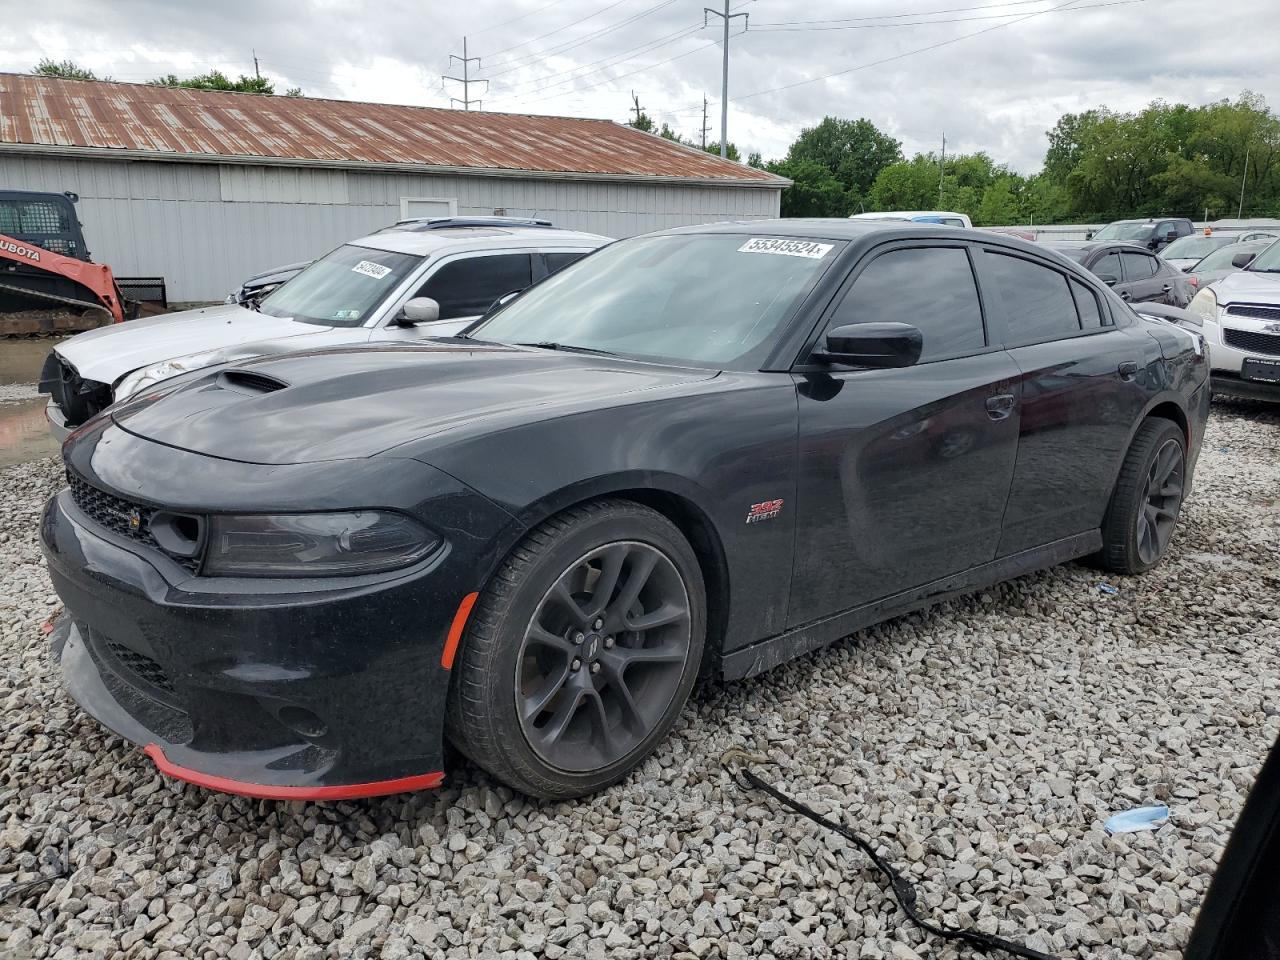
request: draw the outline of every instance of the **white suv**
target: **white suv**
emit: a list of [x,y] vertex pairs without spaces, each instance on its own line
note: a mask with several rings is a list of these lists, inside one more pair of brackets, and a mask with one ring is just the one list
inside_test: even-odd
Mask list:
[[523,289],[609,242],[609,238],[544,226],[480,224],[460,218],[455,222],[406,223],[345,244],[313,263],[257,303],[227,304],[113,325],[80,334],[58,344],[46,359],[39,390],[52,395],[46,411],[52,432],[61,438],[100,410],[155,383],[195,369],[261,355],[358,342],[415,339],[453,335],[483,314],[498,298]]
[[1201,290],[1193,299],[1188,308],[1203,319],[1205,336],[1210,346],[1212,389],[1218,393],[1280,401],[1280,241],[1275,241],[1244,267]]

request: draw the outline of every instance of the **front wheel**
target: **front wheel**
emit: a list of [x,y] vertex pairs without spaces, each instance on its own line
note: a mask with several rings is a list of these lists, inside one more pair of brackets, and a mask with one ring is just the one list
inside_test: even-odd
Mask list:
[[1124,460],[1102,527],[1103,548],[1096,558],[1102,567],[1119,573],[1134,574],[1149,571],[1162,559],[1168,547],[1181,509],[1186,479],[1185,439],[1180,427],[1168,420],[1152,418],[1141,425]]
[[449,697],[448,734],[464,754],[498,778],[528,794],[546,798],[569,798],[599,790],[623,777],[665,737],[684,706],[700,667],[705,633],[704,585],[695,555],[678,528],[657,512],[630,501],[601,501],[572,508],[537,527],[512,553],[478,600],[456,664]]

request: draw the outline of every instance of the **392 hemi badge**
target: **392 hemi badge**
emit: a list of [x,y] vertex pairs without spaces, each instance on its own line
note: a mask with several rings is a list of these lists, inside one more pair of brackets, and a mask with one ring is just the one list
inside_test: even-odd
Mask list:
[[777,499],[751,504],[746,520],[747,525],[775,518],[779,515],[784,504],[784,499]]

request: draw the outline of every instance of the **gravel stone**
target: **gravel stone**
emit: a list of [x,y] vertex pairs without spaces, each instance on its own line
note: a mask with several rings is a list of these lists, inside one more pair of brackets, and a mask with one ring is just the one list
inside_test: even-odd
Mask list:
[[[570,803],[533,803],[463,764],[437,792],[326,804],[264,802],[212,793],[161,778],[141,753],[85,716],[63,691],[44,627],[59,610],[35,539],[40,507],[63,481],[52,458],[0,470],[0,739],[0,884],[31,879],[48,868],[45,851],[68,845],[71,875],[0,911],[0,956],[276,960],[467,958],[851,958],[959,960],[968,948],[924,938],[908,925],[880,878],[853,846],[737,787],[718,762],[731,745],[771,756],[761,775],[863,834],[920,887],[920,907],[940,919],[1018,939],[1046,952],[1093,960],[1172,960],[1179,956],[1224,844],[1280,720],[1280,406],[1218,402],[1208,428],[1193,492],[1166,562],[1148,577],[1110,577],[1078,563],[1031,575],[874,628],[748,682],[700,684],[670,739],[630,777],[598,797]],[[1171,823],[1155,832],[1108,838],[1099,825],[1112,812],[1159,799],[1172,807]]]

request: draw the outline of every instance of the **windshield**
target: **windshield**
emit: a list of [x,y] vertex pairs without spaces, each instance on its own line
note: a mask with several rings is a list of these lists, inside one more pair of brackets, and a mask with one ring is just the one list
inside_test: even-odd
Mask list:
[[1276,241],[1267,246],[1249,265],[1247,269],[1252,272],[1280,272],[1280,241]]
[[803,295],[837,256],[840,242],[724,234],[679,234],[631,239],[610,245],[531,289],[467,335],[483,340],[509,343],[554,344],[647,359],[738,369],[757,369]]
[[1093,235],[1093,240],[1140,240],[1150,237],[1153,225],[1149,223],[1112,223],[1102,228]]
[[318,260],[262,300],[260,307],[261,312],[278,317],[288,317],[298,321],[337,327],[359,327],[397,286],[401,280],[421,262],[420,257],[346,244]]
[[1193,235],[1180,238],[1167,246],[1160,254],[1164,259],[1199,259],[1224,246],[1236,242],[1235,238]]
[[1207,271],[1233,269],[1232,259],[1240,253],[1256,253],[1265,247],[1261,244],[1231,244],[1220,247],[1206,256],[1195,265],[1194,269],[1197,273]]

